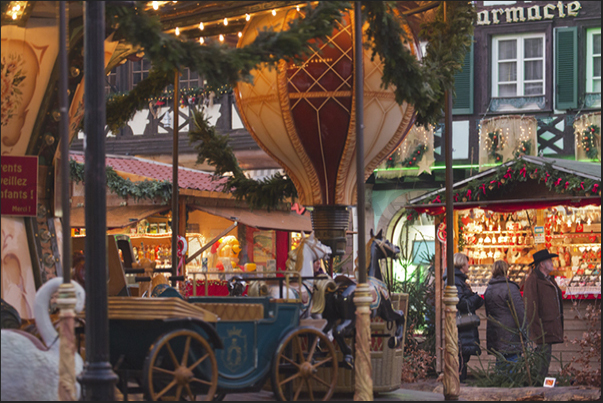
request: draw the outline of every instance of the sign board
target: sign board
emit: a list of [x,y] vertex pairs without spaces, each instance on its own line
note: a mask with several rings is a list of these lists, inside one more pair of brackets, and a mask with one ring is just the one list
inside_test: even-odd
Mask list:
[[37,210],[38,156],[1,156],[1,215],[6,216],[37,216]]
[[535,244],[541,244],[545,243],[545,237],[544,226],[535,226],[534,229],[534,234]]

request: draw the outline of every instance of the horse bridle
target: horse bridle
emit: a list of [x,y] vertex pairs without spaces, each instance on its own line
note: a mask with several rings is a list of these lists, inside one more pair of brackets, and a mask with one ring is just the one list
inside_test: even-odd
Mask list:
[[[388,290],[390,294],[392,293],[393,279],[393,275],[392,266],[393,264],[390,260],[388,263],[388,254],[386,250],[392,252],[392,256],[396,254],[396,252],[392,244],[388,242],[384,239],[379,239],[375,238],[374,241],[379,248],[383,254],[386,260],[386,275],[387,279],[386,283],[388,287]],[[389,276],[391,272],[392,276]]]

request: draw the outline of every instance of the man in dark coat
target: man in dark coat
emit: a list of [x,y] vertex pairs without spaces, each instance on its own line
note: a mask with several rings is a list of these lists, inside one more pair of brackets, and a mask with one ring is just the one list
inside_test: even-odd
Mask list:
[[526,309],[527,321],[530,325],[530,337],[537,345],[537,350],[542,356],[540,374],[543,377],[547,376],[551,360],[552,344],[562,343],[564,331],[562,293],[554,278],[550,274],[554,269],[553,263],[551,259],[559,255],[550,253],[545,249],[534,253],[533,269],[526,281],[524,288],[524,296],[526,300]]
[[492,277],[484,294],[486,314],[488,319],[486,335],[488,352],[495,351],[503,356],[497,356],[497,366],[502,368],[504,360],[516,362],[522,350],[520,335],[521,327],[524,321],[524,305],[518,284],[507,279],[508,264],[504,261],[495,261],[492,273]]
[[[476,310],[480,308],[484,303],[484,301],[479,294],[475,293],[466,282],[469,268],[468,261],[468,257],[464,254],[458,253],[454,255],[455,279],[455,285],[457,289],[459,301],[457,305],[457,309],[460,314],[467,314],[469,313],[476,314]],[[478,327],[469,327],[471,328],[458,329],[458,337],[460,361],[459,378],[461,382],[465,381],[467,377],[467,363],[472,355],[481,355],[481,350],[479,344],[479,336]],[[443,281],[446,282],[446,274]]]

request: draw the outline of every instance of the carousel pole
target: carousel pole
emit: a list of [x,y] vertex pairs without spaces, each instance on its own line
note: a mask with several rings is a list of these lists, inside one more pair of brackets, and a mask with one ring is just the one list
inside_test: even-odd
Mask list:
[[[178,166],[179,162],[178,157],[179,117],[179,74],[178,70],[175,70],[174,89],[173,101],[174,101],[173,137],[172,182],[172,277],[178,276],[178,268],[179,260],[178,245],[179,223],[179,203]],[[176,280],[172,280],[172,286],[176,287]]]
[[355,369],[355,390],[354,401],[373,401],[373,391],[372,368],[370,353],[370,304],[372,300],[369,287],[367,282],[365,241],[365,203],[364,152],[363,87],[364,83],[363,76],[362,14],[361,8],[362,2],[357,0],[354,4],[354,42],[355,80],[356,102],[356,135],[357,203],[358,225],[358,283],[355,293],[354,302],[356,306],[356,346]]
[[[85,91],[84,100],[86,113],[84,129],[85,137],[85,218],[87,233],[85,245],[86,307],[86,362],[79,380],[83,387],[83,400],[113,401],[115,384],[118,379],[109,362],[109,345],[107,281],[106,188],[106,175],[105,136],[106,115],[104,85],[105,70],[104,57],[105,25],[105,1],[92,2],[84,2],[84,49]],[[62,155],[66,160],[68,155]],[[64,255],[64,260],[70,259]]]
[[57,303],[60,309],[60,324],[59,328],[60,338],[59,363],[59,385],[58,396],[60,401],[76,401],[75,347],[74,325],[76,300],[75,289],[71,282],[71,240],[69,190],[70,179],[69,174],[69,138],[68,89],[67,24],[67,7],[65,1],[59,1],[59,95],[60,125],[60,154],[61,196],[63,244],[62,249],[62,260],[63,282],[59,287]]
[[[446,253],[447,283],[443,295],[445,323],[444,327],[445,335],[444,368],[443,388],[445,400],[458,400],[460,392],[459,369],[458,332],[456,321],[458,294],[455,284],[454,263],[454,248],[453,193],[452,146],[452,92],[448,89],[445,94],[445,132],[444,139],[445,145],[446,181]],[[446,23],[447,17],[446,2],[444,2],[444,18]]]

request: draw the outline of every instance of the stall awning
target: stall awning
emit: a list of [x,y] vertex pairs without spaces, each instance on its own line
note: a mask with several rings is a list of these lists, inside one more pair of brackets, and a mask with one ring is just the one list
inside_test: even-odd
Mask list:
[[[454,209],[462,210],[479,207],[499,212],[509,212],[530,208],[543,208],[558,205],[565,205],[579,207],[589,205],[600,205],[601,177],[600,164],[530,156],[523,156],[518,159],[509,161],[499,166],[480,173],[453,185]],[[436,215],[445,213],[445,187],[410,200],[407,207],[422,213]]]
[[275,211],[257,210],[251,211],[243,208],[225,207],[208,207],[204,206],[190,205],[189,207],[214,215],[235,221],[237,221],[242,224],[260,229],[300,232],[302,231],[311,232],[312,230],[311,220],[309,214],[302,215],[280,211]]
[[[122,228],[132,224],[152,215],[166,211],[171,208],[168,206],[118,206],[116,207],[107,207],[107,228]],[[71,208],[71,227],[85,227],[85,208],[83,207]]]

